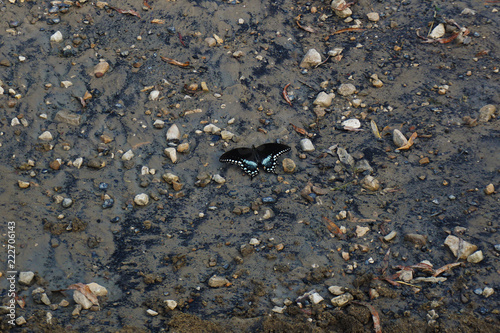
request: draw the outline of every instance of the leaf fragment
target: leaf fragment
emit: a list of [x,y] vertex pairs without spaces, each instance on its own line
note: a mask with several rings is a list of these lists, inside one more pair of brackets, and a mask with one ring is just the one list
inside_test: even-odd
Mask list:
[[184,63],[177,61],[177,60],[166,57],[160,56],[161,59],[166,62],[170,64],[182,67],[188,67],[190,64],[190,62],[188,61]]
[[372,119],[370,123],[371,124],[371,128],[373,133],[377,139],[382,139],[382,138],[378,129],[378,127],[375,121]]
[[81,283],[76,283],[76,284],[69,285],[67,289],[72,289],[77,290],[82,293],[85,297],[95,305],[99,306],[99,303],[96,295],[92,292],[88,286],[88,285]]
[[396,149],[397,150],[407,150],[413,145],[413,141],[417,138],[417,132],[414,132],[409,139],[407,144]]

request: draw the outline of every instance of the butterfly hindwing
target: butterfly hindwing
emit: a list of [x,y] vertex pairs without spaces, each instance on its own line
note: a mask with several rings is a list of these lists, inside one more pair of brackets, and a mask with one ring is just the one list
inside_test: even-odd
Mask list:
[[268,143],[257,147],[247,148],[236,148],[225,153],[219,158],[220,162],[229,163],[237,165],[253,179],[259,172],[258,166],[261,165],[266,172],[275,173],[275,169],[277,164],[277,160],[280,155],[291,150],[288,146],[282,144],[272,143]]

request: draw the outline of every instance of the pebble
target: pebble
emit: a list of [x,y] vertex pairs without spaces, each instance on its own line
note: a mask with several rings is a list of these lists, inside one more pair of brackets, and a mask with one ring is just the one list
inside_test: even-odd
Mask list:
[[357,161],[354,168],[354,172],[357,173],[365,173],[370,174],[373,172],[373,168],[371,167],[369,163],[366,159],[362,159],[362,160]]
[[496,107],[493,105],[489,104],[484,106],[479,110],[479,114],[478,121],[482,123],[483,122],[488,122],[494,115],[496,111]]
[[282,160],[283,168],[284,172],[288,173],[292,173],[296,170],[296,166],[295,162],[291,159],[290,158],[286,158]]
[[[347,5],[345,0],[335,0],[331,2],[331,7],[332,9],[338,17],[342,18],[346,18],[352,15],[352,11]],[[337,8],[344,8],[341,10],[337,10]]]
[[361,124],[359,120],[355,118],[351,118],[353,119],[349,119],[342,122],[341,125],[344,128],[348,127],[349,128],[357,129],[361,127]]
[[53,140],[53,136],[52,135],[49,131],[46,131],[42,133],[38,138],[40,140],[45,141],[49,141]]
[[324,300],[324,299],[320,294],[316,292],[313,292],[309,294],[309,300],[314,304],[318,304]]
[[213,179],[216,183],[220,184],[224,184],[226,182],[225,178],[224,178],[220,175],[219,174],[215,174],[213,177]]
[[383,82],[379,79],[377,74],[373,74],[370,78],[370,80],[373,86],[377,88],[381,88],[383,86]]
[[393,134],[393,141],[394,143],[398,148],[406,145],[407,143],[408,145],[408,141],[404,135],[398,129],[394,129]]
[[300,141],[300,145],[301,149],[305,152],[311,152],[315,150],[314,146],[310,139],[306,138],[305,138]]
[[312,68],[320,64],[322,61],[320,53],[316,50],[314,49],[310,49],[306,54],[302,60],[299,66],[302,68]]
[[352,84],[348,83],[346,84],[342,84],[338,87],[337,92],[339,94],[343,96],[348,96],[354,94],[356,90],[356,87]]
[[177,152],[182,153],[188,152],[190,147],[189,144],[190,143],[182,143],[177,146]]
[[66,299],[64,299],[60,301],[58,305],[61,307],[66,307],[70,304],[69,303]]
[[74,84],[70,81],[62,81],[60,85],[63,88],[68,88],[72,86]]
[[58,43],[62,41],[63,40],[63,36],[61,32],[59,31],[55,32],[52,36],[51,34],[50,41],[53,42]]
[[83,159],[84,158],[80,157],[76,159],[72,162],[73,166],[77,168],[77,170],[78,168],[79,170],[83,163]]
[[17,326],[21,326],[27,323],[26,319],[22,316],[18,317],[17,317],[15,321]]
[[159,313],[151,309],[149,309],[146,311],[148,315],[153,316],[157,316]]
[[465,259],[477,250],[477,246],[470,243],[455,236],[451,235],[449,235],[445,240],[444,244],[447,246],[458,259]]
[[164,128],[164,126],[165,122],[163,120],[157,119],[153,124],[154,127],[158,129],[160,129]]
[[226,130],[222,130],[220,134],[222,139],[225,140],[229,140],[233,139],[234,135],[232,132]]
[[163,180],[167,183],[170,184],[174,183],[179,181],[179,177],[171,173],[166,173],[162,175]]
[[338,147],[337,150],[337,154],[339,158],[339,159],[344,165],[348,166],[353,167],[355,163],[354,159],[347,151],[347,150],[341,147]]
[[380,17],[378,13],[376,12],[371,12],[366,14],[368,19],[369,20],[373,22],[378,22],[380,19]]
[[215,38],[209,37],[205,39],[205,41],[209,47],[215,47],[217,44],[217,42]]
[[245,55],[244,54],[241,50],[237,50],[239,51],[236,51],[231,55],[235,58],[239,58]]
[[51,302],[46,293],[42,293],[41,298],[42,299],[40,299],[42,303],[46,305],[50,305],[51,303]]
[[397,232],[393,230],[394,231],[392,231],[384,237],[384,240],[388,242],[392,240],[397,236]]
[[134,154],[132,150],[131,149],[129,150],[123,154],[121,158],[123,161],[127,161],[131,160],[134,156]]
[[25,181],[19,180],[18,181],[18,186],[22,189],[28,188],[30,185],[30,183]]
[[429,35],[429,38],[435,39],[443,37],[445,33],[445,27],[443,23],[440,23],[435,27]]
[[82,306],[83,309],[89,309],[93,304],[86,296],[79,291],[78,290],[74,290],[73,295],[74,302]]
[[485,187],[484,192],[486,195],[490,195],[494,193],[495,191],[494,185],[491,183],[489,184]]
[[204,132],[210,134],[214,134],[219,135],[221,133],[221,129],[215,125],[213,124],[207,124],[203,129]]
[[96,78],[100,78],[101,77],[108,71],[110,66],[108,62],[104,61],[101,61],[95,66],[93,72]]
[[171,147],[164,149],[164,154],[173,162],[171,163],[176,163],[177,161],[177,156],[176,149]]
[[424,235],[409,233],[411,234],[406,234],[404,237],[405,240],[410,242],[418,246],[425,246],[427,243],[427,236],[424,236]]
[[481,250],[480,250],[473,253],[467,257],[467,261],[471,263],[477,263],[481,262],[484,258],[484,256]]
[[32,271],[27,271],[25,272],[21,272],[19,273],[19,277],[18,279],[19,283],[26,285],[30,285],[32,282],[35,275]]
[[482,296],[486,297],[486,298],[492,295],[493,295],[494,291],[494,289],[490,287],[485,287],[482,292]]
[[106,198],[108,199],[104,199],[102,206],[103,209],[105,209],[113,207],[114,203],[114,199],[110,198]]
[[214,275],[209,279],[208,284],[210,287],[215,288],[222,287],[227,285],[230,283],[226,278],[215,275]]
[[326,92],[322,91],[317,96],[313,104],[316,105],[324,107],[329,107],[332,103],[333,98],[334,100],[335,94],[331,93],[327,94]]
[[61,203],[64,208],[68,208],[73,204],[73,200],[69,198],[64,198]]
[[340,295],[344,294],[346,292],[346,288],[339,286],[330,286],[328,289],[330,293],[337,296]]
[[147,205],[149,201],[149,197],[147,194],[143,193],[142,193],[135,196],[134,201],[138,206],[143,206]]
[[443,95],[445,95],[449,89],[449,86],[447,85],[442,85],[438,86],[438,94]]
[[49,163],[49,167],[54,170],[59,170],[61,165],[61,160],[59,159],[55,159],[57,160],[54,160]]
[[260,245],[260,241],[256,238],[251,238],[249,242],[249,244],[253,246],[257,246]]
[[333,49],[329,51],[328,50],[328,55],[332,57],[334,57],[340,54],[341,54],[344,49],[345,48],[339,47],[337,47]]
[[366,175],[361,181],[361,186],[366,189],[373,191],[377,191],[380,187],[380,184],[378,180],[372,176],[370,175]]
[[356,228],[356,231],[355,231],[358,238],[362,237],[367,234],[370,230],[370,227],[363,227],[358,225]]
[[175,124],[174,124],[170,126],[171,127],[167,130],[166,137],[167,141],[179,141],[181,137],[181,134],[179,129],[177,125]]
[[154,101],[158,100],[160,92],[158,90],[154,90],[152,91],[151,91],[148,97],[148,98],[150,101]]
[[350,294],[350,293],[347,293],[340,295],[331,299],[332,306],[341,307],[345,305],[354,299],[353,295]]
[[177,307],[178,303],[174,300],[167,300],[163,301],[165,302],[167,306],[170,310],[174,310]]
[[65,110],[61,110],[57,112],[55,117],[54,120],[58,122],[66,123],[67,124],[76,126],[80,125],[81,121],[81,115],[76,114]]
[[79,316],[82,309],[82,305],[78,304],[77,304],[72,312],[72,316]]

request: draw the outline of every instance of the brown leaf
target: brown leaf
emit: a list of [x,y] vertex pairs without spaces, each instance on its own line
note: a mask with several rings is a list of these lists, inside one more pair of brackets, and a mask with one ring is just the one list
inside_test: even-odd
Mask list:
[[151,23],[156,24],[165,24],[165,20],[161,19],[153,19],[151,22]]
[[98,300],[96,295],[92,292],[88,286],[88,285],[81,283],[77,283],[75,284],[69,285],[67,289],[72,289],[77,290],[80,292],[95,305],[99,306]]
[[372,119],[370,123],[371,123],[371,128],[373,133],[377,139],[382,139],[376,123],[373,119]]
[[461,265],[462,264],[458,262],[456,263],[452,263],[445,265],[442,267],[438,269],[434,272],[433,277],[436,277],[446,271],[454,267]]
[[186,67],[190,65],[190,62],[188,61],[184,63],[182,63],[176,60],[166,57],[160,56],[161,59],[166,62],[170,64],[182,67]]
[[125,10],[114,7],[109,7],[112,9],[116,11],[121,14],[126,14],[138,17],[139,18],[141,18],[139,13],[138,13],[134,10],[133,9],[129,9]]
[[326,225],[329,231],[334,234],[338,234],[338,235],[342,234],[342,232],[340,228],[332,221],[329,219],[325,217],[322,218],[326,221]]
[[396,149],[397,150],[408,150],[413,144],[414,139],[417,138],[417,132],[414,132],[409,139],[407,144]]

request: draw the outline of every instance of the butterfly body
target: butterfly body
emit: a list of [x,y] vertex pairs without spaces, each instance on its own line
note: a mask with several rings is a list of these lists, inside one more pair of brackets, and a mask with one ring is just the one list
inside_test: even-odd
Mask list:
[[277,164],[277,160],[280,155],[291,150],[289,146],[283,144],[273,143],[268,143],[256,147],[252,146],[252,148],[236,148],[225,153],[219,158],[220,162],[229,163],[237,165],[253,179],[259,172],[259,166],[263,168],[267,172],[275,173],[275,169]]

